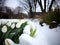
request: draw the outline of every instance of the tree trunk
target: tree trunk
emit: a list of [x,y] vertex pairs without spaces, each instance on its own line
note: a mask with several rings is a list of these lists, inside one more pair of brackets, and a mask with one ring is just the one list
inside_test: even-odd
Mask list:
[[40,0],[40,1],[38,0],[38,3],[40,7],[42,12],[45,10],[43,10],[42,1]]
[[30,1],[28,2],[29,4],[29,9],[30,7],[29,12],[29,18],[32,18],[32,6]]
[[52,6],[55,0],[52,0],[50,6],[49,5],[49,10],[47,11],[51,11]]
[[46,0],[44,0],[44,12],[46,12]]

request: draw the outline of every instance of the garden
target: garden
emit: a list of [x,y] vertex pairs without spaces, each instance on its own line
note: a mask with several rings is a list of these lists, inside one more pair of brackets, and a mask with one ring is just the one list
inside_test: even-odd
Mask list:
[[45,26],[42,27],[40,24],[40,20],[36,19],[0,19],[0,44],[3,45],[56,45],[54,44],[59,45],[60,43],[60,39],[59,41],[60,33],[60,29],[59,31],[60,27],[59,26],[55,28],[51,29],[48,27],[50,26],[45,23],[41,24]]

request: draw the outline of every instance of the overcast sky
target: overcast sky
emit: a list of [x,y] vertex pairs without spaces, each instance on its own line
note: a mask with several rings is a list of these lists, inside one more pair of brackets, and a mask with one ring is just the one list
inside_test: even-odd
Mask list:
[[[5,5],[6,6],[10,7],[14,9],[19,6],[22,7],[22,4],[21,5],[19,1],[19,0],[6,0]],[[38,5],[37,3],[37,7],[36,11],[39,12],[41,11],[39,6]],[[22,2],[24,1],[20,0],[21,2]],[[23,12],[26,13],[26,11]],[[43,5],[43,0],[42,3]],[[59,2],[58,4],[60,4]],[[50,1],[51,0],[49,0],[49,1]]]
[[[15,9],[18,6],[22,7],[22,4],[19,3],[19,1],[18,0],[8,0],[5,2],[5,6],[7,6]],[[42,11],[40,10],[40,7],[37,7],[37,10],[35,11],[39,12]],[[20,0],[21,2],[22,0]],[[20,5],[19,5],[20,4]]]
[[6,0],[5,5],[6,6],[14,8],[15,9],[18,5],[19,7],[19,2],[16,0]]

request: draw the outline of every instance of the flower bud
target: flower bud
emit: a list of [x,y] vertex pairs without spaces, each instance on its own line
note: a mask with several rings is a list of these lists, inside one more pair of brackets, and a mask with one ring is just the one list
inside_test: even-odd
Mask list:
[[2,32],[5,33],[7,32],[7,27],[5,26],[2,27]]
[[11,27],[13,30],[15,28],[15,24],[12,24]]

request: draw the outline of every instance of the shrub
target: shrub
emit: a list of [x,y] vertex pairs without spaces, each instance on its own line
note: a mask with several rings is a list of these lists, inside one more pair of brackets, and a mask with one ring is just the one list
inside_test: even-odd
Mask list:
[[60,9],[56,9],[53,11],[48,12],[46,16],[43,18],[43,22],[51,26],[50,27],[50,28],[54,28],[58,26],[60,23]]

